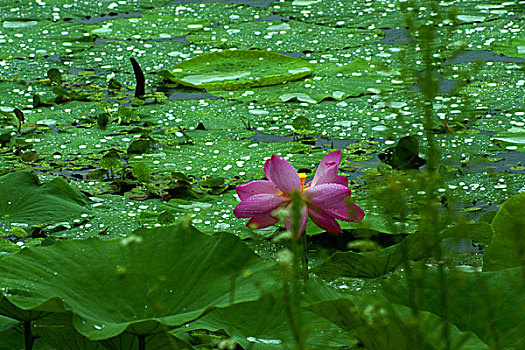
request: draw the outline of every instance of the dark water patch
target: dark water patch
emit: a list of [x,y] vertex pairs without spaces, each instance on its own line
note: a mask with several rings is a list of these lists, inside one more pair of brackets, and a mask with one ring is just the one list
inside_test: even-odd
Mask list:
[[[449,79],[443,78],[439,72],[433,71],[434,78],[438,80],[438,92],[445,94],[451,94],[457,86],[458,81]],[[422,90],[419,86],[419,81],[425,81],[425,73],[426,72],[422,71],[417,73],[418,79],[418,83],[414,84],[413,86],[408,88],[409,90],[420,91]]]
[[87,25],[91,25],[111,20],[118,19],[124,19],[136,17],[140,17],[143,11],[134,11],[136,12],[118,13],[114,13],[103,15],[91,17],[92,16],[87,16],[84,18],[74,19],[70,19],[66,21],[76,23],[82,23]]
[[383,29],[384,28],[380,29],[384,32],[384,38],[374,44],[389,45],[391,45],[402,44],[404,45],[409,44],[408,36],[409,38],[411,36],[407,30],[405,29],[387,29],[389,28]]
[[168,100],[172,101],[183,100],[192,100],[209,99],[214,100],[223,99],[220,97],[214,96],[208,93],[204,90],[196,89],[180,85],[176,87],[170,87],[160,86],[156,91],[162,92],[166,94]]
[[521,63],[525,62],[524,58],[511,57],[500,55],[488,50],[481,51],[467,51],[460,53],[456,56],[454,58],[448,59],[444,62],[445,67],[447,65],[459,64],[464,63],[475,62],[480,60],[484,62],[502,62],[517,63]]

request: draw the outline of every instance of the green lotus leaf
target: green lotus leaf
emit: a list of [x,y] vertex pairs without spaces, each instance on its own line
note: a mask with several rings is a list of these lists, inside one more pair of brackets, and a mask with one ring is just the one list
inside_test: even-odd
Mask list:
[[[209,26],[209,22],[198,18],[178,18],[172,15],[143,14],[141,18],[119,18],[107,22],[103,22],[92,25],[87,25],[83,28],[90,33],[100,37],[116,39],[126,39],[131,36],[136,39],[167,39],[188,34],[193,30]],[[134,34],[129,34],[131,29]]]
[[[286,349],[294,349],[296,345],[293,333],[288,323],[289,319],[282,298],[267,295],[258,300],[239,303],[223,309],[216,309],[183,328],[172,331],[175,335],[182,331],[197,329],[204,329],[212,331],[224,330],[244,348],[253,350]],[[304,324],[303,333],[306,337],[306,349],[339,349],[343,346],[356,345],[357,340],[344,332],[340,328],[309,311],[303,309],[298,316]]]
[[251,87],[273,85],[298,79],[311,74],[313,70],[309,63],[299,58],[292,57],[281,54],[259,50],[228,50],[224,51],[204,54],[179,64],[169,71],[168,79],[181,84],[197,88],[235,90],[241,90]]
[[[33,349],[42,349],[78,350],[128,349],[138,349],[137,338],[133,334],[123,333],[116,337],[111,338],[99,341],[92,341],[80,334],[73,326],[73,315],[70,313],[54,313],[40,320],[32,322],[32,333],[38,337],[35,342]],[[193,348],[185,342],[166,332],[147,337],[146,341],[147,349],[155,350],[168,349],[183,349],[188,350]],[[23,339],[22,334],[18,333],[18,338]],[[45,340],[46,347],[42,345]]]
[[483,271],[489,271],[500,270],[506,268],[525,265],[525,245],[524,241],[525,237],[525,218],[522,213],[525,205],[525,193],[523,193],[512,197],[503,203],[492,221],[491,225],[494,231],[494,237],[486,249],[483,260]]
[[7,330],[12,328],[18,324],[19,324],[19,321],[16,320],[8,317],[2,316],[0,316],[0,333]]
[[[322,301],[308,305],[308,309],[333,322],[354,336],[360,339],[366,349],[388,350],[417,348],[424,349],[443,349],[447,348],[456,349],[478,349],[489,350],[488,346],[472,333],[462,331],[457,327],[445,321],[432,313],[423,311],[415,312],[407,306],[386,302],[375,296],[351,296],[349,297]],[[448,327],[448,338],[443,337],[443,326]]]
[[[290,17],[311,23],[318,23],[328,26],[355,27],[366,28],[370,27],[385,28],[404,28],[407,23],[407,10],[399,9],[403,5],[393,0],[377,1],[370,3],[355,1],[325,0],[292,0],[294,1],[275,2],[270,6],[274,12],[285,17]],[[520,2],[504,2],[497,0],[473,0],[469,1],[453,1],[447,4],[456,11],[456,21],[460,24],[498,19],[501,15],[511,16],[521,12]],[[418,27],[430,21],[437,14],[429,8],[419,7],[416,15],[409,16],[412,25]],[[449,17],[443,22],[450,22]]]
[[382,66],[375,60],[372,64],[364,59],[359,58],[345,63],[319,63],[313,64],[314,74],[306,79],[292,82],[281,86],[276,85],[264,87],[255,87],[247,91],[228,91],[223,88],[208,89],[209,93],[216,96],[247,102],[254,101],[261,103],[279,103],[297,100],[304,103],[315,104],[327,99],[342,100],[364,94],[378,94],[411,86],[415,81],[413,74],[408,70]]
[[24,0],[14,0],[0,3],[0,20],[11,19],[48,19],[56,21],[72,18],[88,18],[102,15],[131,12],[154,7],[159,7],[166,4],[168,0],[141,0],[119,1],[109,1],[97,2],[90,0],[80,0],[73,2],[66,0],[48,0],[44,3],[38,4],[28,3]]
[[416,299],[418,309],[443,317],[463,331],[472,331],[492,349],[496,348],[505,349],[521,349],[525,347],[525,319],[522,314],[525,307],[525,293],[523,293],[523,275],[525,271],[524,266],[496,271],[484,272],[463,272],[451,270],[444,271],[423,269],[413,270],[408,286],[406,278],[392,278],[381,291],[393,304],[413,305]]
[[24,249],[19,253],[3,258],[0,268],[0,285],[6,287],[1,294],[15,307],[22,310],[45,309],[58,312],[67,309],[74,313],[73,323],[78,332],[92,340],[100,340],[116,336],[125,331],[132,334],[149,335],[161,332],[164,326],[175,326],[193,320],[211,306],[224,307],[232,303],[258,299],[260,291],[273,287],[274,264],[260,259],[243,243],[235,236],[228,234],[210,237],[186,224],[176,226],[137,230],[122,240],[101,240],[97,238],[82,240],[61,241],[49,246]]
[[13,172],[0,177],[0,193],[2,193],[0,200],[0,227],[4,227],[7,230],[10,225],[14,223],[25,227],[33,225],[78,220],[89,216],[91,209],[87,206],[90,202],[89,198],[79,191],[68,184],[63,178],[57,177],[45,184],[40,184],[37,176],[31,173],[25,172]]
[[301,22],[293,19],[287,22],[279,21],[249,21],[212,27],[208,30],[203,30],[192,33],[185,38],[190,42],[201,45],[206,44],[222,48],[250,49],[255,48],[276,52],[297,52],[334,50],[360,46],[379,41],[383,38],[384,34],[380,29],[344,28],[332,27]]
[[0,60],[10,58],[29,58],[67,54],[87,48],[93,45],[91,36],[85,36],[82,29],[83,25],[79,23],[40,21],[14,20],[8,21],[4,21],[0,27],[0,38],[9,44],[4,46],[0,53]]

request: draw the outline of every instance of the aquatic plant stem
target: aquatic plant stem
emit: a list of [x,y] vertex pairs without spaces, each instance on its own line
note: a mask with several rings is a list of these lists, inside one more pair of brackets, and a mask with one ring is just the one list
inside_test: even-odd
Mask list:
[[145,350],[146,348],[145,344],[145,340],[146,336],[144,335],[138,335],[138,344],[139,350]]
[[25,346],[25,350],[31,350],[33,346],[34,340],[37,338],[33,337],[31,330],[31,321],[24,321],[24,332]]
[[301,255],[302,259],[301,264],[304,283],[308,281],[309,277],[308,264],[307,242],[306,231],[305,233],[304,231],[299,240],[300,246]]

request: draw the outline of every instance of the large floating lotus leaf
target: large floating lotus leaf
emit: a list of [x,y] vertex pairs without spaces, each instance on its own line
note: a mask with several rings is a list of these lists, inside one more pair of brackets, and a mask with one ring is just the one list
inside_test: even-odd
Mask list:
[[446,270],[442,271],[425,269],[421,270],[414,269],[408,286],[406,278],[392,278],[388,284],[382,289],[382,293],[392,302],[396,304],[412,305],[417,299],[417,309],[424,311],[428,311],[446,319],[463,331],[472,331],[492,349],[496,348],[505,349],[520,349],[525,348],[525,319],[522,314],[525,309],[525,297],[523,279],[525,271],[524,266],[514,268],[488,272],[463,272]]
[[78,0],[73,2],[69,0],[47,0],[46,2],[36,3],[28,2],[24,0],[9,0],[0,3],[0,20],[13,19],[48,19],[56,21],[63,19],[74,18],[76,19],[110,14],[132,12],[144,9],[162,6],[169,2],[168,0],[137,0],[115,1],[104,1],[100,2],[89,0]]
[[497,42],[492,45],[492,50],[497,53],[502,55],[514,57],[525,58],[525,37],[518,37],[511,39]]
[[203,19],[208,21],[213,24],[226,24],[239,22],[259,20],[266,17],[271,13],[267,9],[251,6],[251,4],[240,5],[232,3],[214,2],[198,2],[196,3],[177,3],[144,11],[143,14],[172,15],[179,18],[186,18]]
[[114,337],[126,330],[131,333],[148,335],[160,332],[163,325],[174,326],[194,319],[211,306],[223,307],[229,305],[233,295],[235,303],[257,299],[261,290],[268,289],[273,282],[273,264],[261,260],[243,243],[230,233],[210,238],[188,225],[181,225],[153,229],[139,229],[123,240],[105,241],[95,239],[60,241],[50,246],[24,249],[19,253],[4,258],[0,267],[0,285],[5,286],[4,297],[17,308],[28,310],[41,307],[45,302],[49,309],[53,300],[61,301],[63,306],[56,304],[55,308],[57,312],[65,307],[74,313],[73,325],[81,334],[93,340]]
[[178,64],[167,73],[166,77],[175,82],[197,88],[236,90],[245,89],[251,87],[273,85],[298,79],[311,74],[313,70],[308,62],[301,59],[272,52],[257,50],[228,50],[224,51],[204,54]]
[[362,59],[357,59],[346,64],[326,63],[313,65],[314,73],[312,77],[281,85],[251,88],[245,91],[226,91],[222,89],[207,89],[210,94],[226,98],[249,102],[254,101],[265,103],[280,103],[290,101],[296,101],[314,104],[326,99],[344,100],[348,97],[364,94],[376,94],[411,86],[415,81],[412,74],[406,70],[379,66]]
[[99,37],[115,39],[167,39],[188,34],[192,31],[209,26],[209,22],[205,20],[196,18],[181,18],[171,15],[144,14],[139,18],[119,18],[106,22],[102,22],[92,25],[87,25],[83,28],[88,32]]
[[0,65],[0,76],[7,78],[6,80],[20,80],[25,81],[30,80],[45,79],[48,71],[52,68],[59,69],[62,73],[67,72],[69,68],[67,67],[61,62],[50,60],[30,60],[11,59],[5,60]]
[[[421,311],[416,312],[405,306],[386,302],[374,296],[352,296],[348,297],[322,301],[308,305],[308,309],[333,322],[360,340],[366,349],[377,350],[416,349],[439,349],[486,350],[491,349],[471,332],[464,332],[458,327],[429,312]],[[443,338],[443,326],[448,327],[448,339]]]
[[522,64],[511,62],[485,62],[484,64],[468,63],[463,63],[451,65],[446,67],[443,72],[443,76],[448,79],[467,79],[472,82],[459,91],[458,99],[463,101],[458,104],[458,108],[453,108],[454,114],[466,114],[458,111],[478,111],[485,112],[478,116],[483,119],[475,123],[485,130],[496,131],[504,130],[510,127],[509,122],[523,122],[523,115],[519,114],[515,116],[507,114],[503,114],[503,123],[498,121],[499,116],[495,113],[488,111],[511,111],[524,112],[519,108],[525,104],[525,96],[521,93],[525,82],[525,72]]
[[525,265],[525,216],[522,214],[525,207],[525,193],[523,193],[512,197],[505,202],[499,209],[491,224],[495,234],[493,239],[486,248],[483,260],[483,271],[489,271],[500,270],[506,268]]
[[0,38],[10,45],[3,45],[3,48],[0,52],[0,59],[17,58],[30,58],[46,56],[54,56],[71,53],[77,51],[87,48],[94,44],[90,36],[85,36],[80,23],[40,21],[4,21],[0,30]]
[[263,168],[265,160],[273,154],[286,157],[297,169],[306,168],[314,171],[319,162],[326,153],[309,145],[300,148],[304,153],[292,153],[294,144],[279,142],[269,143],[244,140],[230,141],[221,140],[215,141],[197,142],[193,144],[186,144],[175,147],[167,147],[143,154],[134,156],[129,159],[129,164],[146,163],[155,172],[168,174],[172,172],[182,172],[187,175],[192,175],[198,178],[205,176],[231,178],[238,176],[245,178],[247,183],[252,178],[262,179],[264,175]]
[[58,177],[44,184],[40,184],[37,176],[27,172],[14,172],[0,177],[0,193],[2,193],[0,200],[0,220],[3,224],[8,225],[12,223],[31,225],[68,221],[88,216],[91,209],[87,206],[90,201],[83,193],[72,187],[62,178]]
[[372,43],[382,39],[384,33],[379,29],[337,28],[291,20],[287,22],[277,21],[254,21],[215,27],[210,30],[196,32],[189,35],[186,40],[196,44],[211,44],[222,48],[227,47],[243,49],[254,48],[279,52],[323,51],[354,47]]
[[[216,309],[183,328],[172,331],[173,334],[194,329],[204,329],[212,331],[224,330],[244,348],[253,350],[292,349],[296,346],[293,333],[289,325],[289,319],[282,299],[266,296],[256,301],[244,302],[222,309]],[[299,314],[304,326],[302,327],[303,333],[306,337],[306,349],[339,349],[344,346],[356,345],[357,340],[344,332],[339,327],[309,311],[302,309]]]
[[[476,202],[481,202],[485,201],[495,203],[501,203],[510,198],[513,194],[520,193],[525,191],[525,174],[515,173],[495,173],[488,176],[482,171],[479,172],[464,174],[447,181],[448,188],[454,191],[454,196],[463,203]],[[516,159],[520,159],[520,157],[516,157]]]
[[[312,23],[334,26],[367,28],[371,26],[379,28],[406,28],[405,12],[400,10],[398,1],[393,0],[366,2],[355,0],[291,0],[280,2],[275,1],[271,7],[273,11],[286,17],[290,17]],[[457,0],[448,2],[441,10],[445,12],[452,8],[456,11],[457,21],[461,24],[473,22],[480,22],[497,18],[514,15],[522,11],[519,2],[502,2],[498,0],[479,0],[467,1]],[[431,7],[420,6],[417,10],[417,16],[411,16],[411,20],[416,27],[428,20],[435,17],[435,13]]]
[[[192,200],[179,198],[175,198],[170,200],[166,203],[154,206],[155,212],[145,210],[140,214],[138,222],[142,225],[150,227],[151,226],[159,225],[159,215],[165,212],[173,215],[172,222],[177,222],[186,218],[190,218],[193,225],[198,229],[207,233],[226,231],[233,233],[242,238],[251,237],[258,231],[249,230],[246,226],[246,221],[237,219],[233,214],[233,208],[240,203],[235,195],[235,191],[227,191],[219,195],[201,195],[197,198]],[[276,231],[278,226],[274,226]]]
[[[458,26],[456,28],[453,32],[448,42],[452,45],[459,43],[457,42],[465,43],[468,50],[487,50],[496,42],[506,40],[512,40],[516,38],[522,37],[525,29],[525,21],[512,18],[503,18],[490,21],[484,21],[480,23],[475,23]],[[441,30],[448,30],[444,25]],[[452,49],[455,47],[448,47]],[[521,6],[521,4],[516,6]]]

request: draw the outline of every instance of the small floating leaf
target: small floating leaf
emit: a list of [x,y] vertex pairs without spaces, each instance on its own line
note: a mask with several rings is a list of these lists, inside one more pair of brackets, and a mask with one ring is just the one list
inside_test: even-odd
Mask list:
[[169,79],[180,84],[197,88],[236,90],[244,89],[249,87],[273,85],[297,79],[311,74],[313,70],[309,63],[299,58],[292,57],[281,54],[259,50],[230,50],[204,54],[179,64],[169,71],[171,75]]
[[62,79],[62,75],[60,71],[54,67],[47,72],[47,76],[50,81],[58,84],[61,83]]
[[412,136],[407,136],[400,139],[395,147],[390,147],[378,155],[379,159],[383,162],[391,166],[395,169],[417,169],[425,164],[425,160],[418,156],[419,149],[418,140]]
[[144,163],[138,163],[134,165],[132,172],[133,176],[140,182],[149,182],[151,174],[152,171],[148,165]]

